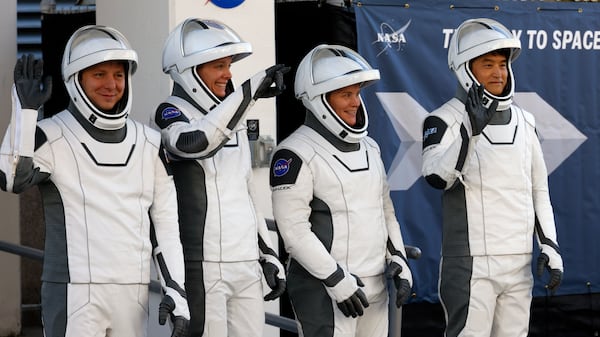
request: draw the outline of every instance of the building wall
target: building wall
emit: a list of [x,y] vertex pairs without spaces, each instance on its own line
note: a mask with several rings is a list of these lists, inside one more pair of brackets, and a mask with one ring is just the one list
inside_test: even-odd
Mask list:
[[[170,92],[172,84],[168,76],[162,72],[162,46],[171,29],[188,17],[195,17],[220,20],[230,26],[245,40],[251,43],[253,48],[253,55],[235,63],[232,68],[234,82],[238,85],[258,71],[275,64],[275,1],[261,0],[247,0],[237,7],[229,9],[220,8],[210,1],[202,0],[103,0],[96,3],[96,23],[112,26],[121,31],[129,40],[138,53],[139,65],[133,80],[133,102],[132,117],[142,122],[148,122],[158,105]],[[247,118],[260,120],[260,135],[275,139],[276,133],[275,98],[258,100]],[[259,197],[258,204],[265,217],[272,218],[271,202],[267,167],[256,167],[254,171],[255,183]],[[279,314],[279,300],[266,303],[266,311]],[[266,325],[265,337],[279,336],[279,329]],[[273,232],[272,240],[277,243],[277,236]]]
[[[0,110],[0,128],[2,136],[10,120],[11,104],[10,92],[13,81],[13,70],[17,52],[16,43],[16,0],[4,0],[2,4],[2,11],[0,11]],[[20,332],[21,309],[20,304],[21,293],[20,288],[20,257],[0,251],[0,336],[6,336]],[[0,212],[2,216],[0,222],[0,240],[19,244],[19,209],[18,196],[7,193],[0,192]]]

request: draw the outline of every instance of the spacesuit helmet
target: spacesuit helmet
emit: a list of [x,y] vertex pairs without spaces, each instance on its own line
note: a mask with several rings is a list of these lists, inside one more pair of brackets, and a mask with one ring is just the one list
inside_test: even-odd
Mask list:
[[[221,99],[214,95],[197,73],[196,66],[225,57],[232,56],[232,62],[236,62],[252,54],[251,44],[242,40],[234,30],[219,21],[194,18],[188,18],[174,28],[167,38],[164,45],[162,58],[163,72],[170,75],[171,79],[183,88],[188,95],[198,104],[207,111],[221,102]],[[228,86],[228,91],[233,91],[233,85],[230,79]]]
[[521,42],[505,26],[494,20],[486,18],[478,18],[464,21],[455,31],[450,41],[448,52],[448,66],[454,73],[463,89],[467,92],[473,84],[480,85],[470,69],[470,61],[478,57],[493,51],[508,50],[508,56],[507,62],[508,72],[508,78],[506,88],[500,96],[494,95],[484,89],[484,104],[491,104],[491,100],[497,100],[499,111],[508,109],[512,101],[515,87],[515,83],[511,64],[519,55],[521,51]]
[[299,65],[296,73],[294,86],[296,98],[302,101],[303,105],[314,114],[317,119],[331,132],[340,139],[349,143],[356,143],[367,135],[368,115],[361,96],[361,105],[357,114],[357,123],[353,126],[346,124],[336,113],[326,99],[326,93],[354,84],[360,84],[362,88],[372,84],[380,78],[379,70],[372,68],[366,60],[352,49],[339,45],[321,44],[312,49],[302,60]]
[[[86,120],[96,127],[105,130],[115,130],[124,126],[132,105],[132,90],[131,79],[137,68],[137,54],[132,48],[129,42],[122,33],[113,28],[100,25],[89,25],[80,28],[74,32],[67,42],[62,59],[62,76],[68,93],[73,103]],[[98,108],[86,95],[81,85],[79,76],[80,72],[89,67],[107,61],[124,61],[126,65],[126,85],[123,96],[112,111],[106,111]]]

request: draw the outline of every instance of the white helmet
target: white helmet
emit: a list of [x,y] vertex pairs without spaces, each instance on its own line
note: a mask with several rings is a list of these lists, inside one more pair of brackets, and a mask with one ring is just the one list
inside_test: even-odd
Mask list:
[[180,85],[190,97],[196,101],[200,106],[208,111],[213,106],[222,102],[206,86],[196,72],[196,66],[221,58],[229,56],[233,57],[232,62],[236,62],[252,54],[251,44],[243,41],[232,29],[219,21],[194,18],[188,18],[177,26],[169,35],[164,45],[162,58],[163,72],[169,74],[174,82]]
[[[123,34],[113,28],[99,25],[88,25],[80,28],[72,34],[66,45],[62,62],[62,77],[71,99],[81,114],[93,125],[101,129],[110,130],[118,129],[124,126],[131,107],[132,98],[131,77],[137,67],[137,54]],[[128,62],[125,92],[121,100],[117,105],[114,111],[104,111],[95,106],[88,98],[79,82],[79,72],[91,66],[107,61],[116,61],[120,60]]]
[[508,62],[508,83],[501,97],[492,94],[488,91],[484,89],[484,104],[491,104],[491,100],[499,101],[497,110],[501,111],[508,109],[512,101],[515,86],[513,73],[511,63],[519,56],[521,49],[521,43],[507,28],[495,20],[484,18],[465,20],[456,30],[451,39],[448,51],[448,64],[450,69],[453,70],[461,86],[467,91],[475,83],[480,84],[472,73],[469,62],[478,57],[493,51],[498,50],[505,49],[509,51]]
[[327,101],[325,94],[332,91],[351,85],[360,83],[363,88],[380,79],[379,71],[371,67],[367,61],[356,52],[345,46],[321,44],[313,49],[303,58],[298,67],[295,79],[295,95],[297,99],[301,99],[305,107],[311,111],[324,126],[341,140],[351,143],[356,143],[367,134],[368,118],[364,104],[361,97],[361,106],[357,120],[362,121],[354,126],[349,126],[336,114]]

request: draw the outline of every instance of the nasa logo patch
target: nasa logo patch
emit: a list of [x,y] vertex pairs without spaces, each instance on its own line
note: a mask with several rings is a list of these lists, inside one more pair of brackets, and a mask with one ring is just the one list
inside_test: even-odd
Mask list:
[[291,159],[288,160],[284,159],[278,159],[273,166],[273,173],[275,177],[279,177],[283,176],[289,172]]
[[161,114],[163,120],[166,120],[178,117],[181,115],[181,111],[178,109],[174,107],[168,107],[164,109]]

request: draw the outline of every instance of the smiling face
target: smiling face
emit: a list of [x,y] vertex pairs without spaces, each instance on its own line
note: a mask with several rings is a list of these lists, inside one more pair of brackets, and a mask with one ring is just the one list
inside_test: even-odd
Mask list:
[[211,92],[216,96],[223,99],[226,95],[226,87],[228,82],[232,77],[230,69],[232,62],[232,56],[228,56],[205,63],[197,66],[196,70],[198,75]]
[[120,61],[107,61],[89,67],[80,72],[80,84],[89,100],[98,108],[104,111],[111,111],[123,96],[126,85],[126,68],[124,62]]
[[508,63],[507,56],[505,53],[494,51],[475,58],[470,63],[471,71],[479,83],[483,84],[485,89],[492,94],[497,96],[501,96],[507,84],[508,72]]
[[361,89],[360,84],[355,84],[335,90],[327,94],[327,99],[330,105],[337,115],[349,126],[355,126],[357,122],[357,113],[361,103],[360,98],[360,91]]

